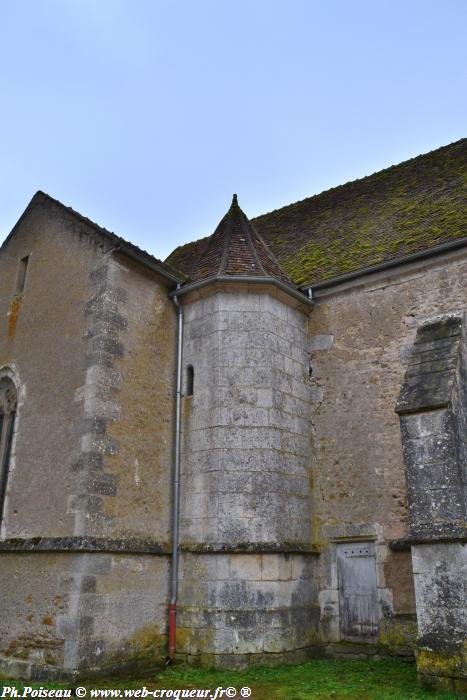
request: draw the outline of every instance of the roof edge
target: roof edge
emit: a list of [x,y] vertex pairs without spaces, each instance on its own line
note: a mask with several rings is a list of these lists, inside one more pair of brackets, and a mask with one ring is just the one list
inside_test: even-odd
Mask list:
[[467,140],[467,137],[462,137],[451,142],[425,152],[420,153],[397,163],[393,163],[379,170],[374,171],[339,184],[330,187],[298,200],[284,204],[263,214],[259,214],[251,219],[252,222],[270,215],[309,201],[327,194],[370,179],[398,168],[412,162],[450,148]]
[[183,282],[188,278],[181,273],[178,275],[162,265],[165,265],[149,254],[145,251],[139,249],[135,251],[134,248],[134,244],[124,242],[115,250],[122,253],[131,259],[156,272],[168,280],[175,284],[179,284]]
[[0,247],[0,251],[12,237],[23,219],[34,207],[42,203],[49,203],[58,208],[64,211],[70,216],[76,219],[80,222],[90,227],[109,241],[115,244],[115,249],[121,252],[149,269],[156,272],[174,284],[182,283],[187,280],[187,276],[165,263],[141,248],[99,225],[70,207],[65,205],[61,202],[39,189],[33,196],[23,212]]
[[341,284],[368,275],[421,260],[428,259],[444,253],[456,250],[467,246],[467,236],[460,239],[429,248],[422,251],[364,268],[361,268],[352,272],[314,284],[299,285],[299,290],[307,290],[316,291]]
[[178,297],[201,288],[214,284],[223,284],[227,283],[234,284],[268,284],[274,286],[308,306],[313,307],[314,303],[306,294],[274,277],[268,276],[236,276],[220,275],[195,282],[186,284],[178,289],[171,291],[169,297]]
[[38,190],[33,196],[13,226],[11,230],[5,238],[0,246],[0,251],[5,247],[8,242],[13,236],[17,228],[21,222],[32,209],[43,200],[49,196],[40,190]]

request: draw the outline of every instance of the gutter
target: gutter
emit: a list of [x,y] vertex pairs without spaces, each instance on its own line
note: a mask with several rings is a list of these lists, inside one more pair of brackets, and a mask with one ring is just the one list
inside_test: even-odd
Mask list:
[[315,291],[338,285],[376,272],[388,270],[408,263],[429,259],[443,253],[453,251],[467,246],[467,237],[437,246],[421,252],[411,254],[404,257],[388,261],[339,276],[313,285],[301,286],[299,289],[313,293]]
[[172,520],[172,551],[169,610],[168,649],[167,663],[171,663],[175,660],[176,646],[176,621],[178,585],[179,549],[180,478],[181,405],[181,388],[182,366],[183,333],[184,319],[183,308],[178,299],[180,283],[177,283],[177,289],[171,296],[177,311],[178,320],[176,370],[176,402],[174,458]]
[[220,275],[222,276],[210,277],[202,281],[186,284],[180,289],[175,290],[169,294],[170,297],[175,298],[187,293],[215,283],[230,283],[263,284],[268,284],[274,286],[288,294],[302,303],[309,306],[314,306],[314,302],[304,293],[275,278],[266,276],[236,276]]

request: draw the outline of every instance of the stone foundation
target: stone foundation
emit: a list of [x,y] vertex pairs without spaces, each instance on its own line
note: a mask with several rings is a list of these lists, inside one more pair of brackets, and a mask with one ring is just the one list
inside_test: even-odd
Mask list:
[[316,556],[295,554],[187,554],[183,555],[181,564],[180,603],[178,612],[177,651],[185,658],[207,665],[237,667],[259,662],[260,658],[267,657],[280,663],[292,655],[306,657],[319,643],[319,609],[315,571]]

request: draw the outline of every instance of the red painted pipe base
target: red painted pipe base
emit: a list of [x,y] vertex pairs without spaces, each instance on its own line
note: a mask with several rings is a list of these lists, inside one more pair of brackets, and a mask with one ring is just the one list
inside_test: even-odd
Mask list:
[[176,604],[169,604],[169,617],[168,640],[168,653],[169,659],[173,661],[175,657],[176,649]]

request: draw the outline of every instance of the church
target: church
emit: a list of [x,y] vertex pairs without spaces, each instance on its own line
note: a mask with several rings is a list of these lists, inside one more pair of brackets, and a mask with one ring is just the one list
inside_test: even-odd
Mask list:
[[466,543],[467,479],[467,138],[385,170],[249,220],[236,196],[212,236],[178,248],[163,262],[40,191],[35,194],[0,250],[0,678],[48,680],[100,677],[119,671],[141,675],[172,661],[228,668],[301,662],[316,657],[354,658],[391,656],[416,661],[421,683],[461,694],[467,690],[467,570]]

